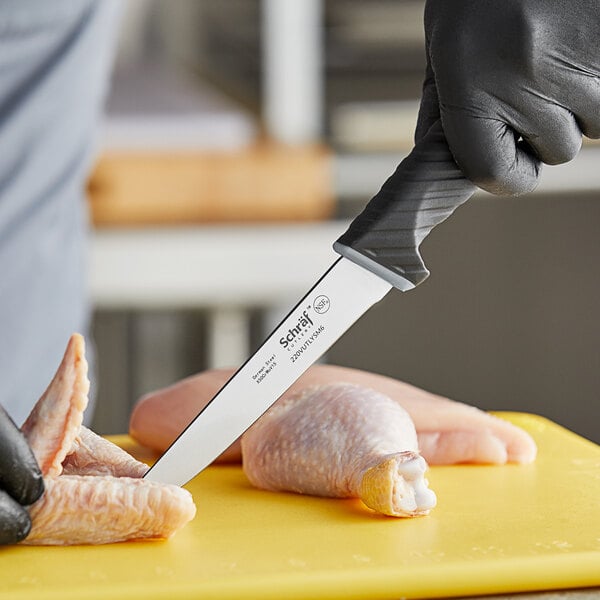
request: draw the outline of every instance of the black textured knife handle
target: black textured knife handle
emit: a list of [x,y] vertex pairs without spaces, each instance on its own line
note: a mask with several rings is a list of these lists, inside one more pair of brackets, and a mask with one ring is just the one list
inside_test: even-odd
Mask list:
[[471,197],[476,188],[462,173],[454,160],[446,142],[441,123],[437,121],[384,184],[379,192],[352,222],[347,230],[334,244],[335,251],[380,276],[402,291],[411,289],[423,281],[429,274],[419,252],[420,244],[433,228],[451,215],[455,209]]

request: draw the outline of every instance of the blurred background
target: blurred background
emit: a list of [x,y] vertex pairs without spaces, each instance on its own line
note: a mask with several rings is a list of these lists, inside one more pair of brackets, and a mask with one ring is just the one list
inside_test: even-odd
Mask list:
[[[335,258],[330,246],[410,150],[424,67],[421,0],[177,0],[127,0],[111,89],[101,133],[100,152],[89,186],[93,224],[91,277],[98,370],[95,376],[98,397],[93,427],[101,433],[125,432],[133,403],[143,394],[209,367],[239,365],[294,302]],[[323,361],[385,374],[483,409],[523,411],[543,415],[599,443],[600,338],[599,301],[600,146],[587,141],[580,156],[570,164],[546,169],[539,190],[519,200],[479,193],[427,239],[421,248],[432,277],[411,293],[392,292],[357,323],[330,351]]]

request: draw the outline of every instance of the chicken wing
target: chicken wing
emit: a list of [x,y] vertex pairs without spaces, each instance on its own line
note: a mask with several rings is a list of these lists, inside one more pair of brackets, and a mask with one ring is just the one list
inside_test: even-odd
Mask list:
[[176,486],[151,482],[141,478],[148,468],[121,449],[82,426],[83,413],[87,404],[88,382],[83,337],[75,333],[70,339],[63,359],[49,387],[37,403],[22,429],[40,465],[44,477],[45,491],[41,499],[31,506],[32,529],[24,544],[54,545],[89,544],[102,544],[140,538],[167,538],[193,518],[196,510],[191,495],[188,491]]

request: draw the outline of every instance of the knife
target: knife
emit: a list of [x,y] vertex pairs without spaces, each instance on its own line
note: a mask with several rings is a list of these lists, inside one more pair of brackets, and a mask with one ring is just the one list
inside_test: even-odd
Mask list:
[[179,485],[184,485],[206,467],[261,416],[272,404],[370,308],[394,288],[404,291],[413,289],[429,275],[419,251],[420,244],[433,228],[448,217],[475,192],[475,186],[466,179],[455,162],[446,142],[441,123],[437,121],[403,161],[377,194],[351,223],[348,229],[332,246],[341,255],[300,301],[296,304],[255,353],[234,374],[214,397],[198,414],[145,475],[146,479]]

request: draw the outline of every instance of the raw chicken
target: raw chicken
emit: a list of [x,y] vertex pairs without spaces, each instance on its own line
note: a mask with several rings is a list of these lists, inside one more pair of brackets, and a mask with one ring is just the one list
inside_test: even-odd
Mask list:
[[196,510],[191,495],[185,490],[176,486],[156,483],[140,479],[149,467],[141,463],[113,444],[81,426],[89,385],[82,336],[75,334],[70,339],[64,357],[52,382],[38,402],[22,428],[41,468],[45,485],[45,493],[30,509],[33,528],[23,544],[101,544],[141,538],[167,538],[193,518]]
[[[391,378],[354,369],[325,365],[314,365],[292,385],[279,402],[310,386],[346,382],[375,390],[393,399],[408,412],[415,425],[421,454],[430,465],[469,463],[503,464],[507,462],[528,463],[535,459],[537,449],[534,441],[528,433],[504,420],[471,406],[444,398]],[[141,444],[163,452],[195,416],[211,399],[233,373],[232,369],[207,371],[142,398],[135,407],[130,422],[130,434]],[[220,456],[221,461],[241,461],[241,450],[239,440]]]
[[73,335],[69,341],[64,356],[54,377],[49,386],[35,406],[21,428],[27,439],[37,460],[43,475],[51,477],[60,475],[63,461],[70,450],[81,426],[84,412],[88,402],[89,381],[87,377],[88,366],[84,353],[84,342],[81,335]]
[[64,475],[110,475],[117,477],[142,478],[148,469],[147,465],[138,461],[119,447],[85,427],[81,426],[79,433],[72,446],[71,453],[67,455],[62,465]]
[[424,475],[427,465],[418,452],[416,431],[408,414],[395,402],[383,394],[351,384],[333,384],[309,388],[278,403],[242,436],[243,469],[252,484],[260,488],[277,491],[292,491],[320,496],[348,498],[357,497],[375,511],[392,516],[413,516],[427,514],[436,504],[435,494],[428,488]]
[[29,536],[22,543],[33,545],[105,544],[133,539],[154,538],[167,538],[184,525],[194,516],[195,508],[188,492],[182,488],[126,477],[64,475],[45,480],[46,490],[43,496],[30,510],[33,526]]

